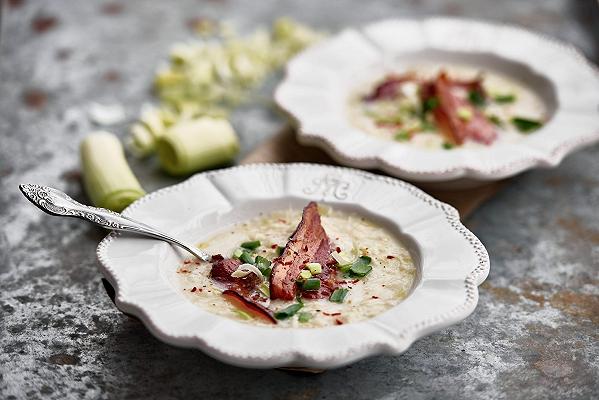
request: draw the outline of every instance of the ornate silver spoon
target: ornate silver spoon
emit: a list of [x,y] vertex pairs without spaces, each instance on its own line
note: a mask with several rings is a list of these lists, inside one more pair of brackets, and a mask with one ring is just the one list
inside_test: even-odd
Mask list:
[[107,209],[93,207],[84,205],[74,200],[64,193],[56,189],[44,186],[32,184],[23,184],[18,186],[26,198],[43,211],[54,216],[61,216],[74,217],[90,221],[107,229],[125,231],[144,235],[176,245],[184,249],[198,258],[205,261],[211,260],[211,255],[199,249],[193,245],[178,240],[152,227]]

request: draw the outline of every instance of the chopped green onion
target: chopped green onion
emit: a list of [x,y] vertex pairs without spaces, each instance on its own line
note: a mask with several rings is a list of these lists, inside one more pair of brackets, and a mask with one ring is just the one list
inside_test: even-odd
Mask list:
[[457,116],[462,120],[467,122],[468,121],[472,119],[473,115],[473,113],[471,109],[467,107],[458,107],[457,110]]
[[305,265],[311,273],[313,275],[320,274],[322,271],[322,267],[320,263],[308,263]]
[[344,300],[348,292],[348,289],[336,289],[331,295],[329,299],[331,302],[342,303]]
[[253,256],[248,252],[244,250],[239,258],[240,261],[244,262],[242,263],[255,264],[255,260]]
[[316,278],[309,278],[304,281],[302,285],[302,289],[307,290],[317,290],[321,287],[321,283],[320,279]]
[[453,144],[448,142],[444,142],[442,145],[443,149],[448,150],[452,149],[456,146]]
[[487,117],[491,123],[492,122],[495,125],[499,127],[501,127],[503,126],[503,122],[502,121],[498,116],[494,115],[488,115]]
[[265,277],[271,276],[270,275],[272,270],[271,266],[271,262],[267,259],[263,257],[258,255],[257,257],[256,255],[255,262],[257,267],[262,273]]
[[309,322],[309,321],[312,317],[313,316],[309,313],[307,312],[302,312],[298,314],[298,320],[300,323],[304,323]]
[[279,311],[275,312],[274,317],[275,315],[275,318],[280,320],[289,318],[296,314],[303,306],[303,304],[301,303],[295,303]]
[[243,242],[240,247],[251,250],[255,250],[257,248],[261,245],[261,242],[259,240],[255,240],[253,241]]
[[366,275],[371,272],[372,268],[371,263],[371,258],[367,256],[361,256],[352,264],[349,270],[351,274],[357,276],[362,277]]
[[513,94],[503,94],[501,95],[496,95],[492,98],[496,103],[503,104],[511,103],[515,101],[517,97]]
[[468,93],[468,98],[470,102],[474,105],[478,107],[484,106],[485,104],[485,98],[482,92],[477,90],[473,90]]
[[439,105],[439,100],[438,98],[433,96],[427,99],[423,102],[423,113],[425,113],[434,109]]
[[259,291],[263,294],[268,298],[270,298],[270,293],[269,284],[267,283],[262,283],[259,287]]
[[233,253],[232,257],[235,258],[239,259],[242,255],[244,252],[244,250],[239,248],[233,252]]
[[400,141],[409,141],[411,137],[410,138],[410,133],[406,131],[401,131],[395,135],[394,138],[395,140]]
[[529,133],[540,128],[542,126],[542,122],[536,120],[520,117],[515,117],[511,119],[511,123],[522,133]]
[[299,274],[299,278],[303,279],[304,280],[311,278],[312,275],[310,271],[308,270],[302,270]]
[[281,256],[282,255],[285,248],[286,247],[281,246],[277,246],[276,251],[277,256]]
[[424,131],[435,131],[436,129],[436,125],[430,121],[424,120],[421,125],[421,130]]

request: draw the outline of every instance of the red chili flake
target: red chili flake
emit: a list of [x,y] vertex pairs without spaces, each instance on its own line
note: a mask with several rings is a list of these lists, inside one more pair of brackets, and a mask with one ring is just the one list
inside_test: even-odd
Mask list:
[[283,219],[282,219],[277,220],[281,223],[287,223],[287,221]]
[[383,284],[380,286],[385,287],[385,285]]
[[272,249],[277,249],[278,245],[279,244],[274,244],[272,245],[271,246]]
[[372,299],[377,299],[380,297],[376,296],[374,296],[373,294]]
[[308,251],[308,247],[306,244],[303,249],[303,250],[307,252]]
[[179,271],[182,273],[190,273],[190,271],[186,269],[183,269]]
[[323,311],[323,313],[322,311],[323,315],[330,316],[338,316],[342,314],[340,312],[332,313],[328,313]]
[[385,258],[390,259],[394,259],[395,257],[396,256],[389,255]]
[[338,245],[335,249],[337,253],[340,253],[341,251],[341,249]]
[[186,261],[185,259],[183,263],[187,265],[188,264],[192,263],[192,260],[187,259]]
[[361,280],[358,279],[353,279],[355,280],[351,281],[354,285],[355,284]]
[[194,287],[191,289],[191,292],[195,292],[197,289],[198,288]]
[[283,265],[291,265],[292,263],[292,261],[288,261],[288,262],[283,263]]
[[343,321],[339,320],[341,319],[336,319],[335,322],[337,325],[341,325],[344,324]]

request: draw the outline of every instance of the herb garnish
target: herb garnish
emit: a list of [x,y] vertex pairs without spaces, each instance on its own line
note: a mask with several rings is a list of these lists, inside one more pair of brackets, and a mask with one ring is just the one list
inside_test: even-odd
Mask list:
[[454,148],[454,144],[448,142],[444,142],[442,146],[444,150],[450,150],[450,149]]
[[511,103],[515,101],[517,97],[513,94],[503,94],[501,95],[496,95],[492,98],[496,103],[503,104]]
[[409,132],[407,131],[400,131],[395,135],[394,139],[398,141],[409,141],[411,137]]
[[271,262],[267,259],[263,257],[258,255],[255,259],[256,267],[260,270],[262,274],[266,277],[270,276],[272,270],[271,266]]
[[354,261],[349,269],[350,274],[354,276],[363,277],[371,272],[372,268],[371,263],[371,258],[367,256],[361,256],[355,261]]
[[241,247],[249,250],[254,250],[260,246],[261,244],[262,243],[258,240],[254,240],[254,241],[243,242],[241,245]]
[[522,133],[529,133],[540,128],[542,126],[542,122],[535,120],[522,117],[513,117],[510,122]]
[[468,93],[468,98],[470,102],[474,105],[478,107],[480,107],[484,106],[486,102],[484,94],[481,91],[477,90],[473,90]]
[[437,97],[433,96],[434,97],[430,97],[423,102],[423,114],[427,112],[435,109],[439,104],[439,100]]
[[280,320],[289,318],[290,317],[294,315],[303,307],[303,303],[295,303],[279,311],[275,312],[274,317],[275,315],[275,318]]
[[342,303],[344,300],[348,292],[348,289],[336,289],[331,295],[329,299],[331,302]]
[[304,323],[309,322],[309,321],[312,317],[313,316],[309,313],[307,312],[302,312],[298,314],[298,320],[300,323]]
[[309,278],[305,280],[304,280],[302,284],[302,289],[305,290],[317,290],[321,287],[321,283],[320,279],[316,278]]

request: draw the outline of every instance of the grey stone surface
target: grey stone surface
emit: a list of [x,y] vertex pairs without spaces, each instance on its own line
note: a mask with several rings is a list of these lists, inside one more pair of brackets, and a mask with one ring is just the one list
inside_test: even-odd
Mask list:
[[[196,351],[175,348],[155,340],[140,323],[120,313],[106,296],[96,266],[94,249],[104,232],[81,222],[46,216],[27,203],[16,190],[19,182],[35,182],[55,186],[85,201],[78,179],[78,142],[93,128],[84,111],[92,101],[118,102],[124,105],[131,121],[143,103],[151,100],[150,81],[156,65],[163,59],[171,43],[191,37],[185,21],[196,16],[232,19],[245,30],[270,22],[275,16],[289,15],[317,27],[330,30],[391,16],[438,14],[461,15],[517,23],[577,44],[592,60],[599,60],[599,15],[596,2],[559,0],[455,1],[426,0],[396,1],[239,1],[121,2],[5,0],[4,5],[0,57],[0,399],[69,398],[217,398],[276,399],[341,398],[370,399],[413,398],[599,398],[599,146],[591,147],[567,158],[558,169],[528,172],[512,180],[508,187],[466,221],[488,248],[493,266],[488,281],[481,288],[479,306],[472,316],[461,323],[416,342],[403,356],[373,358],[316,376],[296,375],[280,371],[251,371],[224,365]],[[283,125],[283,119],[261,107],[245,107],[235,114],[235,124],[242,137],[245,152]],[[158,171],[153,162],[131,162],[146,187],[151,190],[175,182]],[[126,123],[111,128],[124,136]]]

